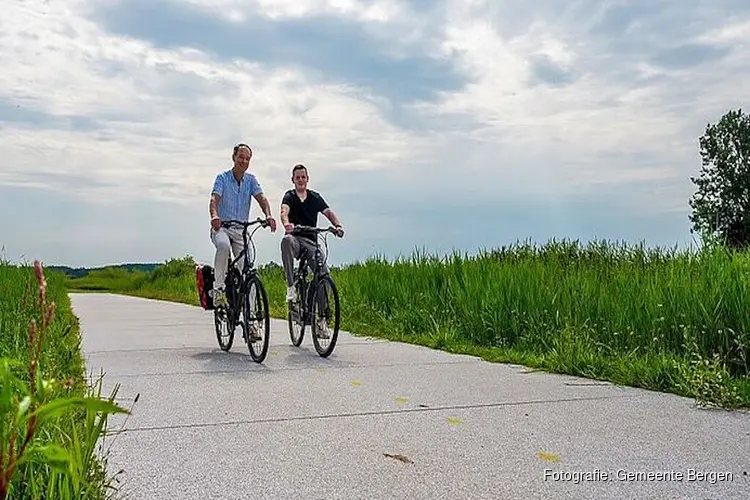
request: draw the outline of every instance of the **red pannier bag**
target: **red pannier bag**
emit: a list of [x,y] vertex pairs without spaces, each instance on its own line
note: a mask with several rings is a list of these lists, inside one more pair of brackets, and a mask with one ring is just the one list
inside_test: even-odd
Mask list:
[[214,271],[211,265],[204,264],[204,265],[196,265],[196,284],[201,307],[205,310],[214,310],[214,305],[213,300],[209,292],[213,289],[214,277]]

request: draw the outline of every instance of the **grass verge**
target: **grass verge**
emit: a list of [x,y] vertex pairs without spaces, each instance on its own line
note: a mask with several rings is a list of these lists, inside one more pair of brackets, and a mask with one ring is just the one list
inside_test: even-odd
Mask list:
[[94,499],[107,498],[114,492],[113,479],[106,471],[106,460],[100,453],[107,430],[108,415],[127,411],[114,404],[115,390],[109,398],[101,398],[101,377],[90,387],[84,376],[84,364],[80,348],[79,324],[71,308],[63,275],[56,273],[45,274],[38,262],[33,266],[16,266],[0,261],[0,408],[0,498],[37,499],[47,498],[66,499]]
[[[576,375],[695,398],[699,404],[729,408],[750,407],[750,310],[744,301],[750,291],[750,256],[714,247],[691,253],[605,243],[552,242],[539,246],[518,244],[471,256],[456,254],[441,257],[416,251],[411,257],[391,260],[375,257],[331,271],[341,293],[342,328],[353,333],[382,337],[481,357],[489,361],[516,363],[553,372]],[[197,304],[193,258],[172,259],[151,273],[104,270],[69,282],[73,289],[106,291]],[[285,318],[283,271],[277,264],[261,268],[274,317]]]

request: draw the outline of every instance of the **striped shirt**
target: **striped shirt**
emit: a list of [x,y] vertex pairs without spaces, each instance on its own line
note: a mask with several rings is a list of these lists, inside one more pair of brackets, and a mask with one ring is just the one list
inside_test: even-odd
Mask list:
[[231,169],[218,174],[213,185],[212,194],[218,194],[220,198],[217,209],[220,220],[233,220],[248,221],[252,201],[252,197],[262,192],[261,186],[255,176],[251,173],[245,172],[240,183],[237,182]]

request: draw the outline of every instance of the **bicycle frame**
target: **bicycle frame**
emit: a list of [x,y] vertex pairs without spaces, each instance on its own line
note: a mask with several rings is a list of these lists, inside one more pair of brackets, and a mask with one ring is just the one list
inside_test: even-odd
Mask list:
[[[215,312],[215,320],[219,344],[222,350],[226,351],[230,350],[233,342],[235,327],[239,325],[240,314],[244,312],[242,324],[243,336],[254,361],[260,363],[264,360],[268,351],[270,326],[270,318],[268,314],[268,297],[258,271],[255,267],[255,259],[251,261],[249,257],[249,246],[252,245],[255,257],[255,247],[253,240],[254,233],[261,227],[266,227],[271,224],[268,220],[257,218],[256,220],[247,222],[235,220],[222,221],[221,226],[227,228],[234,226],[242,227],[243,248],[241,252],[232,259],[228,259],[228,265],[225,283],[227,303],[226,307],[218,308]],[[264,342],[260,353],[256,352],[253,346],[258,339],[255,335],[258,331],[254,329],[251,337],[249,312],[253,315],[259,314],[259,320],[265,324],[261,327],[266,333]],[[259,300],[260,314],[249,302],[254,302],[253,298],[248,301],[249,289],[254,283],[257,287]],[[222,333],[223,329],[220,325],[222,319],[226,320],[229,337],[228,341],[224,343]],[[248,237],[248,228],[256,224],[260,225]],[[242,261],[242,272],[237,268]]]
[[[336,285],[329,271],[323,271],[328,255],[327,250],[324,259],[321,250],[318,235],[326,232],[336,233],[337,229],[330,227],[325,229],[307,226],[295,226],[292,235],[309,234],[314,235],[315,247],[314,253],[305,246],[299,257],[300,261],[294,275],[294,286],[297,292],[297,300],[290,302],[287,318],[291,340],[294,346],[299,347],[303,339],[306,326],[310,325],[312,329],[312,339],[316,350],[320,356],[326,358],[333,352],[338,337],[340,325],[340,302]],[[318,329],[329,330],[327,323],[331,318],[334,323],[329,335],[319,336]],[[328,299],[326,292],[319,296],[319,285],[324,285],[331,290],[332,296]],[[307,279],[307,268],[312,266],[315,258],[312,278],[308,283]],[[312,320],[317,316],[326,321],[326,327]],[[320,341],[330,339],[328,346],[324,348]],[[327,237],[325,243],[327,249]]]
[[[232,226],[240,226],[243,230],[243,250],[229,263],[229,267],[236,267],[241,257],[244,260],[243,265],[245,271],[251,267],[254,268],[256,249],[255,245],[252,239],[256,231],[262,227],[267,227],[268,223],[265,219],[258,218],[253,221],[246,222],[235,220],[222,221],[222,227],[228,228]],[[254,258],[252,262],[249,260],[248,253],[249,246],[248,242],[252,245]],[[248,228],[256,224],[258,225],[249,236],[247,234]]]
[[[315,236],[315,254],[313,257],[317,263],[318,276],[322,276],[320,269],[322,269],[323,265],[327,260],[328,249],[327,240],[327,235],[324,236],[324,240],[326,248],[326,259],[323,259],[320,250],[320,244],[317,235],[323,233],[335,232],[335,228],[331,227],[327,228],[321,228],[306,226],[296,226],[291,234],[298,235],[306,233],[311,233]],[[300,259],[300,264],[298,269],[301,270],[310,264],[306,261],[311,257],[308,255],[304,255],[305,258]]]
[[[247,293],[247,284],[258,272],[254,265],[256,254],[256,248],[252,239],[256,231],[262,227],[267,227],[269,224],[266,219],[257,218],[253,221],[246,222],[235,220],[222,221],[221,226],[227,228],[234,226],[242,227],[243,250],[232,260],[228,263],[227,272],[228,279],[232,270],[238,270],[238,262],[243,258],[243,269],[240,275],[239,292],[240,298]],[[252,245],[254,258],[251,262],[248,256],[249,245]],[[258,225],[248,237],[248,228],[255,225]],[[238,315],[240,312],[235,310],[235,304],[231,304],[234,315]],[[234,290],[232,290],[232,300],[229,302],[234,302]],[[226,290],[229,291],[229,286]]]
[[[327,228],[321,228],[309,226],[295,225],[292,235],[298,235],[307,233],[315,236],[315,253],[313,257],[317,264],[312,271],[312,276],[309,282],[307,282],[307,270],[310,265],[309,261],[310,257],[305,250],[301,257],[297,270],[295,274],[301,283],[308,285],[304,288],[312,289],[322,276],[323,277],[331,273],[322,271],[323,267],[327,260],[328,251],[327,234],[324,235],[324,240],[326,251],[326,258],[324,259],[320,251],[320,244],[317,236],[322,233],[335,233],[336,229],[331,226]],[[300,292],[303,296],[301,298],[302,311],[300,311],[302,317],[302,321],[307,322],[309,313],[312,309],[312,294],[306,289],[301,289]]]

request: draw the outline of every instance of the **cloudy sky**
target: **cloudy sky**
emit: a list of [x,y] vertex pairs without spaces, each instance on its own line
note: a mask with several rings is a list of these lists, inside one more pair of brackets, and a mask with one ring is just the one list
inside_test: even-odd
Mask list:
[[[121,262],[156,261],[189,254],[204,262],[212,260],[207,204],[215,174],[231,166],[231,148],[238,140],[250,143],[256,151],[251,166],[277,212],[294,163],[308,164],[312,184],[338,212],[348,232],[344,240],[330,238],[331,263],[348,262],[375,254],[409,254],[418,246],[441,254],[454,248],[470,252],[519,241],[544,242],[551,238],[618,240],[655,246],[690,245],[688,200],[695,189],[688,178],[701,168],[697,138],[728,109],[748,106],[750,79],[750,4],[745,0],[541,0],[527,3],[513,0],[4,0],[0,28],[0,241],[5,259],[41,259],[49,264],[92,266]],[[279,261],[280,232],[257,233],[258,262]]]

